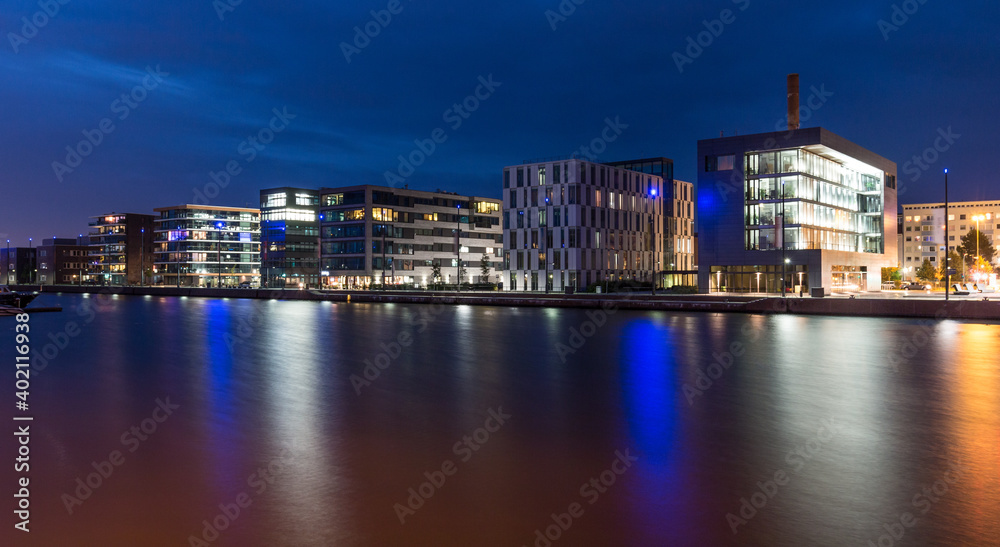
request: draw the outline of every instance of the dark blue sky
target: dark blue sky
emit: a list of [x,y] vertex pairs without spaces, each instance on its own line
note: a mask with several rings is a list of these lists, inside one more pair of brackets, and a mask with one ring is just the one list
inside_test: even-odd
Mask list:
[[[88,216],[109,212],[151,212],[154,207],[190,202],[232,161],[241,170],[211,203],[256,206],[260,188],[287,185],[312,187],[384,182],[384,174],[439,127],[447,138],[407,180],[411,188],[448,190],[499,197],[502,167],[534,158],[569,155],[600,135],[608,118],[628,125],[599,157],[600,161],[659,155],[674,158],[678,179],[695,179],[697,139],[773,130],[785,114],[785,74],[800,72],[804,104],[815,86],[830,95],[802,126],[821,125],[898,163],[902,203],[940,200],[941,168],[951,167],[952,199],[1000,198],[995,172],[1000,80],[1000,9],[995,3],[869,0],[811,3],[716,0],[701,3],[587,0],[559,20],[560,1],[492,3],[402,1],[387,26],[372,21],[371,10],[385,10],[391,2],[276,2],[227,0],[69,2],[50,18],[36,2],[1,0],[0,5],[2,100],[0,232],[22,246],[28,239],[86,233]],[[459,126],[448,110],[468,97],[490,74],[499,85]],[[718,35],[680,71],[675,59],[705,28],[706,19]],[[947,128],[958,135],[926,170],[908,162],[927,151]],[[248,140],[272,123],[275,108],[291,115],[268,145],[254,147]],[[347,60],[341,44],[354,42],[355,28],[367,25],[379,34]],[[88,153],[75,168],[66,146]],[[101,144],[78,146],[86,131]],[[728,8],[727,23],[711,24]],[[899,27],[879,26],[894,15]],[[25,27],[24,18],[45,24]]]

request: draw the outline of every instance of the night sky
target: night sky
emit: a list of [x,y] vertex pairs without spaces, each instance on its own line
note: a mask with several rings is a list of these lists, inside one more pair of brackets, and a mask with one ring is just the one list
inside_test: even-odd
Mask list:
[[[445,139],[405,181],[410,187],[500,197],[502,167],[531,159],[570,155],[602,134],[608,119],[626,125],[597,159],[603,161],[662,155],[675,159],[677,179],[695,180],[697,139],[774,130],[785,117],[785,74],[800,72],[804,106],[817,88],[825,98],[801,125],[825,127],[898,163],[901,204],[943,199],[941,169],[951,167],[952,200],[997,199],[995,134],[1000,112],[997,52],[1000,47],[1000,10],[995,3],[871,0],[811,3],[716,0],[696,3],[586,0],[533,2],[267,2],[256,0],[176,0],[169,2],[69,1],[49,18],[38,2],[3,0],[0,5],[2,100],[0,234],[17,245],[47,237],[86,234],[88,217],[109,212],[151,212],[154,207],[192,202],[230,162],[240,170],[210,203],[258,206],[258,189],[286,185],[312,187],[385,182],[385,175],[438,128]],[[453,106],[478,91],[482,99],[469,100],[475,111],[456,116]],[[929,165],[912,163],[915,154],[938,159]],[[66,146],[88,154],[77,162]],[[367,26],[375,38],[355,38]],[[274,140],[254,147],[248,138]],[[709,45],[689,48],[689,38]]]

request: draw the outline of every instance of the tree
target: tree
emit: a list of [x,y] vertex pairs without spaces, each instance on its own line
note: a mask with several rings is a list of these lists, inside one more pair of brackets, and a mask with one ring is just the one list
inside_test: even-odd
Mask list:
[[896,281],[902,281],[902,276],[899,267],[882,267],[881,270],[881,282],[886,283]]
[[482,256],[480,261],[481,279],[483,283],[489,282],[489,276],[491,265],[488,255],[484,252]]
[[952,281],[960,280],[964,274],[964,268],[961,257],[956,251],[950,251],[947,263],[942,259],[939,269],[937,271],[937,277],[940,279],[946,279],[946,267],[956,270],[955,274],[950,277]]
[[961,245],[955,250],[965,255],[967,264],[971,267],[976,259],[978,246],[978,255],[982,257],[987,263],[992,263],[996,255],[996,250],[991,243],[989,238],[981,232],[973,228],[965,235],[961,237]]
[[439,282],[442,277],[441,268],[439,263],[435,261],[432,265],[432,269],[431,276],[433,282]]
[[925,258],[921,266],[915,273],[916,277],[921,280],[927,282],[934,282],[937,278],[937,272],[936,270],[928,259]]

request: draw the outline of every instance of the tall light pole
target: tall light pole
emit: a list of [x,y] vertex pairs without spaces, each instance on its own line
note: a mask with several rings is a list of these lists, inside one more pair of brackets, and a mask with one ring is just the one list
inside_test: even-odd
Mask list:
[[221,264],[222,246],[221,248],[222,235],[221,231],[224,225],[221,221],[216,223],[218,238],[218,275],[217,288],[222,288],[222,279],[221,272],[222,274]]
[[945,247],[946,251],[945,258],[945,278],[946,284],[945,291],[946,301],[949,301],[950,287],[950,271],[948,246],[950,227],[949,220],[948,181],[948,173],[949,169],[945,167],[944,172],[945,177],[944,181],[945,199]]
[[382,235],[382,274],[381,285],[384,293],[386,284],[385,280],[386,268],[386,226],[384,223],[381,227]]
[[140,287],[144,286],[144,251],[145,243],[144,228],[141,228],[140,247]]
[[456,228],[455,241],[457,276],[457,291],[461,292],[461,277],[462,269],[460,251],[460,210],[461,204],[456,201]]

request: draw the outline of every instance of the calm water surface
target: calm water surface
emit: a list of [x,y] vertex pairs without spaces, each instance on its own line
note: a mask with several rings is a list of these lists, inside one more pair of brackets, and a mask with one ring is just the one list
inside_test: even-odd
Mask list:
[[[567,546],[740,545],[1000,545],[1000,325],[887,319],[618,312],[592,319],[585,311],[200,299],[42,295],[37,306],[62,305],[64,312],[32,315],[33,346],[44,353],[32,376],[31,535],[5,531],[16,546],[224,546],[427,545]],[[0,317],[3,362],[13,363],[13,319]],[[10,365],[2,385],[9,401],[14,390]],[[15,474],[7,466],[5,488],[12,492]],[[12,460],[15,449],[8,436],[4,452]],[[105,464],[116,450],[118,465]]]

